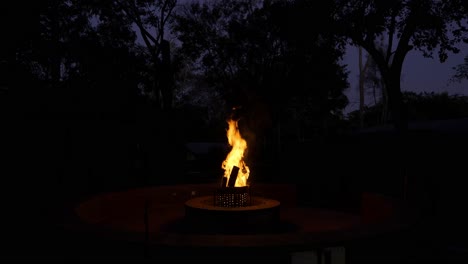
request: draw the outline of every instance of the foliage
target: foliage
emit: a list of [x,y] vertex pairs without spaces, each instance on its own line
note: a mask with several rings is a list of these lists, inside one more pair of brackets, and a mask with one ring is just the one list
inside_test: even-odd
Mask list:
[[20,24],[14,29],[27,35],[18,34],[12,41],[7,57],[8,69],[15,69],[8,77],[8,106],[16,118],[33,115],[42,118],[59,118],[63,120],[106,118],[129,120],[135,119],[136,112],[144,108],[135,104],[146,104],[140,89],[149,79],[146,74],[148,66],[145,54],[135,45],[136,35],[130,21],[120,18],[120,13],[114,12],[107,6],[98,1],[75,0],[71,1],[51,1],[33,2],[30,8],[24,8],[24,2],[9,11],[13,14],[27,13],[31,15],[23,20],[26,25]]
[[[378,66],[387,90],[389,105],[395,121],[397,128],[404,128],[405,116],[400,87],[400,79],[403,63],[407,53],[411,50],[421,51],[425,57],[432,57],[436,50],[440,61],[446,61],[449,52],[455,53],[459,52],[456,44],[462,41],[468,41],[468,29],[466,25],[468,18],[468,2],[463,0],[446,1],[426,0],[336,0],[335,15],[338,32],[352,44],[362,46],[372,57]],[[387,43],[387,50],[378,50],[378,41],[383,37]]]
[[[456,95],[450,95],[446,92],[442,93],[426,92],[421,93],[409,92],[403,92],[403,98],[408,108],[408,118],[415,121],[422,120],[437,120],[459,118],[464,117],[468,117],[468,96]],[[373,126],[381,124],[380,119],[383,104],[379,103],[373,106],[366,107],[365,114],[365,122],[367,126]],[[348,119],[352,122],[357,123],[359,120],[359,115],[358,111],[354,111],[349,114]]]
[[445,119],[467,117],[468,115],[468,96],[458,95],[459,94],[450,95],[446,92],[442,93],[426,92],[417,94],[412,92],[406,92],[404,99],[407,103],[408,107],[408,111],[410,118],[415,120],[436,119]]
[[468,54],[466,57],[465,55],[464,62],[452,68],[455,70],[455,74],[452,76],[451,81],[454,82],[460,82],[463,80],[468,80]]
[[[90,10],[90,14],[94,21],[102,31],[106,30],[119,33],[108,41],[114,42],[114,46],[122,44],[126,47],[130,48],[145,60],[138,64],[142,80],[139,84],[140,90],[148,99],[152,100],[154,106],[160,109],[168,109],[172,107],[172,99],[173,95],[172,90],[172,71],[170,59],[170,43],[167,41],[165,31],[172,15],[172,11],[176,4],[176,0],[149,0],[127,1],[101,0],[103,1],[89,0],[76,0],[79,6]],[[125,42],[128,38],[129,32],[135,38],[130,42]],[[137,42],[137,34],[139,38]]]
[[[416,0],[397,0],[385,1],[379,0],[365,1],[361,0],[347,1],[337,0],[337,15],[342,22],[340,30],[348,30],[348,33],[343,32],[355,45],[361,45],[374,55],[375,40],[383,34],[388,41],[393,41],[385,53],[381,54],[388,64],[392,55],[398,56],[397,52],[406,52],[412,49],[422,51],[424,56],[432,57],[436,47],[440,47],[437,52],[440,60],[445,61],[449,52],[460,52],[456,45],[459,41],[468,41],[467,33],[468,29],[464,23],[467,19],[468,9],[468,3],[462,0],[446,1]],[[403,45],[402,50],[394,50],[393,43],[396,39]]]
[[[321,27],[319,21],[329,19],[329,12],[307,1],[234,1],[225,0],[200,3],[196,1],[177,14],[173,29],[174,33],[182,43],[180,50],[181,54],[204,79],[205,84],[214,88],[227,101],[227,109],[234,105],[243,105],[246,109],[261,102],[266,103],[270,113],[276,118],[283,115],[287,118],[295,116],[298,122],[313,122],[317,125],[332,115],[341,115],[341,111],[348,102],[342,91],[347,88],[347,74],[342,66],[337,63],[344,52],[337,47],[337,39],[327,30]],[[310,29],[309,34],[303,34],[303,27]]]

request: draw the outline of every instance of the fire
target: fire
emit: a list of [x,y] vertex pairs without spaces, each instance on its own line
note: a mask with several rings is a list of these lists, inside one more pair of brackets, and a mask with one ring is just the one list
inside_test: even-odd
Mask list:
[[240,187],[247,186],[247,181],[250,172],[249,168],[245,163],[243,159],[244,157],[244,153],[247,149],[247,144],[246,140],[242,138],[238,126],[238,121],[230,119],[228,121],[229,127],[227,131],[227,136],[229,144],[232,148],[225,159],[222,164],[222,168],[225,170],[224,175],[227,179],[228,183],[233,167],[235,166],[239,168],[237,178],[235,183],[235,187]]

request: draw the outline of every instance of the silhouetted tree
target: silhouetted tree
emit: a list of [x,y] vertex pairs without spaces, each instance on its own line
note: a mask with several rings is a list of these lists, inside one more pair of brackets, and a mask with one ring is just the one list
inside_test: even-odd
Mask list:
[[[427,93],[403,92],[402,95],[403,100],[408,107],[408,119],[414,121],[451,119],[455,118],[468,117],[468,96],[458,95],[450,95],[446,92],[442,93]],[[380,124],[379,120],[382,105],[381,102],[372,106],[366,107],[364,116],[367,126],[375,126]],[[359,119],[359,115],[358,111],[354,111],[349,114],[350,121],[357,123]]]
[[[233,1],[225,0],[201,3],[193,3],[177,14],[174,27],[174,32],[182,43],[180,51],[193,64],[195,69],[206,77],[206,83],[216,88],[223,96],[229,106],[240,104],[248,108],[261,102],[266,102],[275,118],[288,114],[287,120],[295,119],[303,125],[309,123],[324,129],[332,118],[339,118],[347,100],[342,92],[347,86],[345,69],[337,63],[343,52],[337,47],[334,35],[319,26],[319,21],[331,18],[329,10],[316,9],[320,6],[310,5],[306,2],[262,1]],[[310,28],[313,34],[303,34],[303,26]]]
[[[11,9],[11,13],[22,17],[21,13],[28,14],[22,23],[15,24],[12,31],[13,40],[5,42],[10,45],[8,62],[16,72],[18,77],[13,83],[19,87],[13,92],[19,96],[15,98],[22,98],[23,105],[34,108],[33,105],[41,104],[49,108],[59,107],[59,103],[66,108],[71,105],[62,103],[83,94],[93,85],[93,94],[112,96],[119,93],[119,88],[103,92],[109,85],[100,85],[96,87],[97,81],[106,79],[105,71],[112,69],[115,75],[106,81],[118,80],[116,70],[121,74],[129,72],[129,67],[134,63],[109,64],[108,58],[121,61],[137,55],[134,46],[136,36],[131,27],[131,23],[120,18],[110,12],[102,12],[98,19],[92,5],[87,0],[64,1],[50,0],[46,1],[24,1],[16,7]],[[66,87],[73,83],[76,85],[79,81],[83,88],[72,91]],[[118,52],[113,56],[104,56],[105,52]],[[34,85],[23,84],[28,78]],[[109,98],[102,98],[100,102],[110,102]],[[126,96],[120,96],[118,100],[128,100]],[[89,94],[81,98],[93,99]],[[134,86],[131,91],[136,94]]]
[[16,87],[12,92],[15,101],[25,109],[30,107],[31,111],[45,110],[58,101],[56,92],[60,91],[73,60],[70,49],[82,35],[88,35],[90,28],[86,12],[74,5],[70,5],[62,1],[49,0],[37,2],[33,1],[22,1],[12,7],[9,13],[22,18],[25,13],[24,21],[16,21],[15,17],[11,18],[16,22],[12,25],[13,38],[6,41],[7,45],[12,44],[8,50],[14,56],[9,56],[8,62],[16,72],[12,75],[13,79],[11,83]]
[[459,118],[464,117],[468,117],[468,96],[460,95],[449,95],[447,92],[439,93],[430,92],[432,93],[423,92],[425,93],[403,92],[404,100],[408,106],[408,116],[410,120],[437,120]]
[[468,80],[468,54],[466,57],[465,55],[464,62],[454,67],[453,68],[453,69],[455,72],[451,79],[451,81],[457,82],[461,82],[463,80]]
[[[17,148],[24,154],[23,162],[38,165],[33,173],[26,168],[16,173],[23,179],[32,175],[39,181],[50,182],[55,177],[65,179],[73,176],[64,172],[72,161],[80,164],[75,169],[79,177],[96,176],[90,183],[94,184],[105,179],[107,173],[99,173],[100,169],[114,170],[114,175],[125,176],[125,169],[131,168],[126,162],[130,161],[128,156],[136,136],[132,137],[133,127],[128,126],[135,120],[135,105],[138,98],[138,85],[145,80],[143,73],[146,65],[145,58],[135,45],[136,35],[132,27],[132,22],[122,18],[107,6],[94,1],[79,0],[67,1],[15,1],[13,5],[8,7],[11,38],[5,39],[8,48],[5,53],[8,68],[12,70],[8,78],[9,113],[13,115],[11,120],[21,120],[18,126],[11,125],[9,129],[14,129]],[[55,162],[54,167],[58,168],[52,172],[51,159]],[[79,174],[80,170],[88,168],[89,172]],[[110,180],[109,185],[116,183],[117,178]],[[35,177],[39,174],[46,174],[45,177]],[[92,129],[93,133],[84,133]],[[108,126],[101,125],[105,122]]]
[[[387,120],[387,111],[388,105],[386,93],[385,84],[381,76],[377,65],[370,55],[366,53],[364,66],[360,67],[359,81],[360,99],[360,126],[363,127],[365,126],[364,121],[364,115],[367,108],[365,103],[363,102],[366,94],[372,96],[374,100],[373,105],[381,104],[381,123],[385,123]],[[362,51],[362,47],[359,47],[359,57],[363,56]],[[385,49],[383,46],[379,47],[381,51]],[[360,58],[360,63],[362,66],[362,58]]]
[[343,116],[342,109],[349,103],[343,91],[348,88],[347,73],[344,68],[339,62],[345,52],[332,28],[321,26],[325,24],[333,25],[332,8],[332,3],[319,3],[312,1],[297,0],[288,2],[282,1],[273,2],[271,9],[273,25],[277,27],[279,32],[279,39],[285,43],[284,53],[284,63],[286,71],[284,85],[289,86],[288,93],[282,94],[283,98],[293,97],[296,101],[303,102],[299,105],[296,105],[296,109],[304,111],[304,115],[298,117],[311,127],[319,128],[319,133],[328,134],[328,127],[336,127]]
[[[377,64],[385,82],[391,114],[397,129],[405,130],[407,126],[400,85],[400,79],[403,63],[408,51],[417,50],[422,52],[424,56],[431,57],[437,47],[440,61],[444,62],[450,52],[458,53],[457,43],[463,40],[467,41],[468,28],[464,24],[468,18],[468,2],[463,0],[445,1],[419,0],[392,0],[388,1],[380,0],[336,0],[335,15],[336,20],[339,24],[341,34],[349,39],[352,44],[363,47],[372,57]],[[387,48],[385,52],[379,51],[376,41],[384,35],[387,42]]]
[[162,109],[171,109],[173,102],[173,78],[171,68],[171,63],[170,44],[165,33],[166,27],[172,15],[172,12],[176,6],[177,0],[146,0],[142,1],[109,1],[115,5],[117,10],[121,10],[124,16],[135,24],[146,47],[147,53],[151,59],[153,75],[152,78],[152,93],[158,106]]
[[[31,71],[27,69],[27,63],[22,55],[26,50],[29,50],[41,33],[40,26],[40,15],[43,4],[37,1],[16,1],[11,3],[3,2],[1,4],[1,9],[4,10],[4,15],[1,16],[1,21],[4,26],[4,33],[6,37],[3,42],[4,47],[0,50],[2,69],[4,83],[9,86],[18,85],[21,80],[26,78],[25,72],[29,72],[31,76]],[[29,8],[24,8],[26,6]]]
[[367,59],[365,64],[363,64],[363,58],[362,47],[358,47],[359,55],[359,102],[360,122],[360,127],[364,127],[364,117],[365,97],[365,75],[370,61]]
[[[129,33],[135,36],[131,43],[126,43],[125,46],[134,48],[133,51],[145,57],[145,61],[141,61],[138,65],[141,81],[139,85],[141,92],[154,103],[153,106],[157,109],[169,109],[172,107],[173,91],[173,69],[171,59],[170,43],[168,40],[168,35],[165,31],[177,1],[171,0],[118,1],[108,0],[101,1],[90,0],[76,0],[83,6],[90,10],[95,23],[103,30],[107,30],[121,33],[114,36],[114,40],[108,39],[117,43],[127,42]],[[135,38],[138,34],[139,38]]]

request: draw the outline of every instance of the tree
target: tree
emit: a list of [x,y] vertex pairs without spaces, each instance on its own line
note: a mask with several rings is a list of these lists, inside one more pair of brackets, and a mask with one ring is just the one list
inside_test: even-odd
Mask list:
[[[377,65],[370,55],[366,53],[366,63],[361,68],[359,76],[360,102],[360,126],[363,127],[364,125],[364,119],[365,111],[369,109],[364,103],[364,99],[367,91],[367,94],[369,94],[373,97],[374,105],[379,105],[379,108],[381,108],[381,124],[385,123],[387,120],[387,105],[388,105],[386,93],[385,84],[381,76]],[[359,47],[359,56],[360,64],[362,64],[362,47]],[[381,45],[378,49],[382,51],[387,49]]]
[[[9,55],[7,60],[11,68],[17,70],[9,78],[16,78],[11,82],[15,87],[11,93],[15,95],[19,106],[26,108],[39,108],[44,109],[58,101],[58,95],[54,92],[59,91],[71,70],[70,65],[77,62],[78,58],[72,50],[77,42],[89,36],[91,29],[86,11],[75,5],[61,1],[50,0],[41,2],[31,1],[21,1],[17,4],[10,6],[11,21],[13,22],[11,38],[7,43]],[[17,17],[23,17],[23,13],[25,14],[23,22],[16,21]]]
[[[342,91],[347,88],[347,74],[338,62],[344,52],[337,45],[335,36],[320,26],[320,19],[330,19],[330,12],[308,1],[233,1],[225,0],[191,4],[176,16],[174,31],[182,43],[180,51],[206,78],[206,82],[217,88],[227,102],[228,110],[231,105],[257,106],[261,102],[267,104],[274,120],[278,121],[280,116],[287,116],[286,120],[295,120],[307,126],[319,126],[324,132],[330,120],[339,119],[347,100]],[[303,34],[303,26],[309,27],[313,34]]]
[[[299,111],[303,110],[304,114],[299,118],[310,128],[321,134],[325,135],[329,132],[329,128],[335,128],[343,117],[342,110],[348,103],[348,99],[344,96],[343,91],[348,88],[347,73],[344,68],[339,62],[345,52],[339,38],[328,28],[321,26],[325,24],[333,24],[332,10],[333,6],[331,2],[323,3],[318,3],[314,1],[297,0],[288,2],[282,1],[274,2],[272,14],[273,23],[278,29],[280,38],[284,43],[284,63],[286,67],[285,85],[290,86],[290,94],[281,94],[282,99],[289,96],[303,103],[296,106]],[[305,29],[309,34],[304,34]]]
[[165,30],[173,11],[177,4],[177,0],[142,0],[140,1],[111,1],[116,5],[117,9],[123,11],[123,14],[136,25],[143,40],[147,51],[153,65],[154,74],[153,78],[153,93],[157,103],[161,109],[169,109],[172,107],[173,89],[173,78],[171,70],[171,63],[170,44],[166,37]]
[[[117,179],[116,175],[125,176],[124,170],[130,167],[126,164],[130,140],[127,117],[132,118],[134,106],[132,101],[136,90],[136,71],[133,66],[137,58],[133,45],[135,40],[133,31],[129,31],[125,20],[119,18],[95,21],[90,9],[78,0],[60,1],[55,0],[39,1],[23,0],[6,3],[5,15],[2,19],[8,30],[3,41],[7,48],[1,50],[1,64],[6,63],[8,72],[2,72],[2,76],[7,78],[8,100],[4,101],[8,106],[1,114],[8,113],[8,119],[2,119],[2,125],[8,133],[12,147],[10,155],[14,158],[18,155],[18,164],[13,160],[10,179],[18,179],[18,186],[25,182],[30,182],[40,193],[30,190],[37,203],[46,204],[43,194],[58,196],[63,192],[86,186],[74,187],[66,184],[73,175],[84,177],[80,172],[83,168],[95,176],[89,186],[106,177],[107,173],[96,173],[100,169],[105,169],[113,175],[113,179]],[[117,126],[96,126],[95,120],[104,120],[112,122]],[[75,173],[65,173],[71,164]],[[27,168],[20,163],[27,163],[31,165]],[[10,189],[18,191],[12,183]],[[93,133],[85,133],[89,129]]]
[[[258,8],[258,1],[235,1],[225,0],[208,2],[201,4],[197,2],[188,5],[176,15],[173,31],[181,42],[180,54],[186,62],[191,64],[194,71],[205,76],[207,83],[219,89],[223,94],[225,98],[234,98],[236,93],[240,91],[240,87],[233,86],[223,90],[230,83],[239,78],[242,73],[246,79],[248,71],[257,72],[262,69],[257,65],[263,59],[268,60],[265,64],[271,63],[270,59],[264,57],[271,53],[270,46],[259,47],[259,42],[265,40],[265,24]],[[230,105],[238,103],[228,100]],[[252,18],[248,24],[248,18]],[[254,25],[260,27],[255,29]],[[256,56],[252,56],[255,52]]]
[[[335,17],[340,34],[349,40],[352,44],[363,47],[372,57],[378,66],[386,87],[391,115],[397,130],[404,132],[407,128],[407,119],[401,93],[400,80],[404,59],[409,51],[414,50],[421,51],[425,57],[432,57],[437,47],[438,57],[441,62],[445,61],[449,52],[456,53],[460,51],[455,45],[461,41],[468,41],[468,28],[465,26],[468,18],[468,2],[463,0],[445,1],[421,0],[336,0]],[[385,35],[387,49],[383,52],[379,51],[376,40]]]
[[[100,1],[92,0],[77,0],[82,6],[86,6],[91,10],[97,21],[102,22],[106,22],[109,28],[113,28],[111,21],[117,25],[125,25],[129,27],[134,34],[138,32],[140,39],[143,43],[137,43],[138,49],[147,56],[147,61],[141,69],[146,71],[145,77],[149,80],[143,84],[143,92],[154,101],[154,106],[158,109],[171,109],[173,102],[173,71],[171,59],[171,44],[168,39],[168,35],[166,31],[177,3],[177,0],[133,0],[129,1],[117,0],[104,0]],[[115,41],[120,41],[118,35]],[[122,32],[124,37],[127,34]]]
[[[404,101],[408,106],[408,119],[414,121],[437,120],[460,118],[464,118],[468,116],[468,96],[456,95],[450,95],[446,92],[442,93],[425,93],[403,92],[402,95]],[[366,122],[372,126],[379,125],[379,117],[381,109],[381,102],[373,106],[366,107],[365,118]],[[354,111],[349,114],[349,118],[353,123],[358,123],[359,119],[359,115],[358,111]]]
[[450,81],[455,82],[460,82],[463,80],[468,80],[468,54],[466,57],[465,55],[464,62],[452,68],[456,71],[455,72]]
[[360,127],[363,128],[364,126],[364,118],[365,98],[365,77],[370,60],[368,58],[363,66],[363,60],[362,47],[358,47],[359,55],[359,102],[360,122]]

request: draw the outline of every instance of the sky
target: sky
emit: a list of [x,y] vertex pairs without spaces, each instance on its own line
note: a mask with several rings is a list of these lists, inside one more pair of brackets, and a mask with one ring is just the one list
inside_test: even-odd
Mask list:
[[[402,74],[401,85],[402,91],[425,92],[433,92],[437,93],[446,92],[450,94],[468,95],[468,80],[465,80],[460,83],[449,83],[449,80],[455,71],[452,68],[457,65],[462,64],[465,56],[468,55],[468,44],[461,44],[459,47],[461,51],[457,54],[450,54],[447,60],[443,64],[438,60],[437,55],[433,59],[429,58],[424,58],[421,52],[412,50],[408,53],[404,61]],[[351,87],[345,92],[350,102],[346,108],[345,113],[358,109],[359,105],[358,74],[358,48],[349,46],[343,60],[343,64],[349,65],[347,68],[350,72],[348,78]],[[364,101],[369,103],[373,103],[373,99],[369,94]]]

